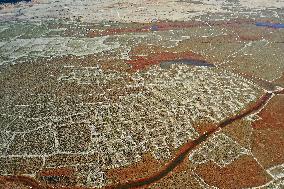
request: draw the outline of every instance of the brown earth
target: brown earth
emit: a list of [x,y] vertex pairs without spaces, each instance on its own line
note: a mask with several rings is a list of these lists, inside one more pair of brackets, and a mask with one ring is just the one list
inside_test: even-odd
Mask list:
[[235,141],[243,147],[249,149],[250,149],[251,141],[252,130],[251,125],[249,121],[241,120],[239,120],[235,122],[224,128],[223,131],[225,134],[229,136]]
[[258,114],[261,119],[254,122],[252,127],[254,128],[252,138],[253,138],[252,147],[252,152],[254,155],[265,168],[269,168],[269,167],[284,163],[284,147],[283,149],[284,143],[284,95],[278,95],[271,99],[267,106]]
[[112,169],[107,172],[107,177],[115,183],[123,183],[133,179],[136,179],[146,177],[153,174],[162,167],[163,163],[154,158],[151,154],[148,153],[143,156],[141,161],[139,161],[127,167],[121,167],[116,169]]
[[163,61],[178,60],[187,59],[202,60],[202,57],[192,52],[181,52],[177,53],[171,52],[160,52],[158,53],[154,53],[150,54],[147,56],[133,56],[132,55],[131,60],[128,61],[128,64],[132,65],[132,69],[137,70],[146,68],[148,66],[155,65],[160,63]]
[[199,165],[196,169],[196,173],[203,178],[206,183],[212,186],[215,186],[221,189],[226,189],[230,188],[235,189],[259,186],[264,184],[271,180],[270,176],[265,172],[260,165],[256,162],[252,156],[246,156],[242,156],[230,164],[223,168],[212,162],[211,161],[207,163]]
[[189,160],[188,158],[185,158],[183,162],[176,167],[172,172],[165,177],[158,181],[148,186],[148,188],[159,189],[163,188],[164,189],[182,189],[180,188],[187,189],[202,189],[202,188],[199,183],[198,180],[192,171],[193,170],[193,166]]

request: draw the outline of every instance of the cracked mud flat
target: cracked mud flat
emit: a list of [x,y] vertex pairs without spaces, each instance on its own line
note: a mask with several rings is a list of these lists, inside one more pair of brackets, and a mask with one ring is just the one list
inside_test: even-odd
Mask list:
[[[284,28],[271,26],[284,24],[284,2],[263,0],[207,1],[148,1],[144,2],[133,0],[115,2],[111,1],[68,1],[39,0],[35,1],[0,5],[0,170],[0,188],[152,188],[267,188],[284,188],[284,111],[284,81]],[[268,23],[261,26],[256,23]]]

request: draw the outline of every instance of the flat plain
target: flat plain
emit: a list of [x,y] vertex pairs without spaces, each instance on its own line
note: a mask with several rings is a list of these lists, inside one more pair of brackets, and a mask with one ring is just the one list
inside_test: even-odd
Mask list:
[[152,0],[123,0],[119,1],[101,0],[34,0],[14,4],[0,3],[0,189],[48,189],[57,188],[80,189],[103,188],[164,188],[221,189],[243,188],[258,189],[284,189],[284,4],[283,0]]

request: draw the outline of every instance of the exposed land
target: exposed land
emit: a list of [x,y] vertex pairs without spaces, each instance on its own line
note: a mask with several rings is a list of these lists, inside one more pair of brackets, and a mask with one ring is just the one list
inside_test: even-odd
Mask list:
[[132,0],[115,3],[111,1],[39,1],[1,5],[0,14],[0,188],[33,188],[38,189],[61,188],[203,188],[248,188],[259,189],[284,187],[284,61],[284,29],[280,28],[284,20],[284,3],[279,1],[249,1],[243,0],[225,1],[148,1],[144,2]]

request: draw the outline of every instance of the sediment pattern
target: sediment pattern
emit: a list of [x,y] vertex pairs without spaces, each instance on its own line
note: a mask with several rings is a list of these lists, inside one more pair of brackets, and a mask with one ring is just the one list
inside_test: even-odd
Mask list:
[[14,4],[0,4],[0,188],[34,188],[39,189],[62,188],[176,188],[216,189],[239,188],[283,188],[284,171],[283,130],[284,59],[283,48],[283,2],[277,1],[240,0],[232,1],[208,0],[186,1],[159,0],[143,2],[135,0],[111,1],[71,1],[38,0]]

